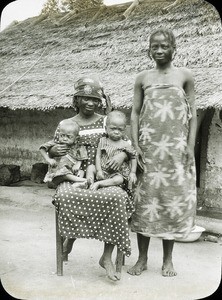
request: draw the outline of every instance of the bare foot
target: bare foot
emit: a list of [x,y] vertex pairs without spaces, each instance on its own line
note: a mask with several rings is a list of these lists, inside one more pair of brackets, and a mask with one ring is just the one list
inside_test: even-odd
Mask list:
[[87,189],[88,186],[87,181],[83,181],[85,182],[76,182],[71,185],[75,188],[86,189]]
[[162,276],[168,277],[172,277],[177,275],[177,273],[174,269],[173,264],[170,260],[170,262],[164,262],[162,268]]
[[143,259],[138,259],[138,260],[134,266],[127,271],[127,273],[128,273],[132,275],[141,275],[142,271],[147,270],[147,260]]
[[99,182],[94,182],[94,183],[90,185],[89,189],[93,191],[95,191],[99,189]]
[[109,259],[104,259],[103,255],[100,259],[99,263],[101,267],[103,267],[106,271],[106,275],[107,273],[108,278],[114,281],[120,280],[121,276],[122,275],[118,272],[117,274],[115,271],[114,265],[113,265],[112,261],[108,260]]
[[68,255],[71,251],[73,246],[73,244],[76,239],[71,238],[71,239],[66,238],[63,244],[63,261],[68,261]]
[[90,187],[94,182],[94,178],[90,176],[91,177],[87,178],[87,183],[89,189]]

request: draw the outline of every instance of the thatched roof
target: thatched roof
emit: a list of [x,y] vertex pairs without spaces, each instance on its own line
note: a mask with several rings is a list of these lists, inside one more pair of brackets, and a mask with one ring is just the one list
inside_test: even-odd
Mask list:
[[62,26],[57,26],[55,22],[47,19],[37,23],[37,17],[28,19],[16,25],[11,26],[0,33],[0,62],[1,66],[0,81],[0,107],[7,107],[11,109],[35,109],[44,110],[59,107],[70,107],[72,103],[73,83],[76,79],[85,74],[97,74],[104,85],[105,91],[109,93],[113,104],[117,107],[132,107],[133,86],[136,74],[152,65],[146,53],[148,36],[153,29],[161,25],[172,29],[176,35],[177,47],[177,55],[175,59],[175,65],[180,66],[184,65],[191,69],[195,75],[197,107],[204,109],[209,107],[222,108],[222,57],[221,53],[222,45],[222,34],[221,21],[218,13],[212,5],[202,0],[184,0],[183,4],[164,14],[161,9],[169,2],[165,1],[149,2],[140,5],[128,20],[121,20],[121,15],[129,4],[109,6],[97,19],[92,21],[95,10],[86,10]]

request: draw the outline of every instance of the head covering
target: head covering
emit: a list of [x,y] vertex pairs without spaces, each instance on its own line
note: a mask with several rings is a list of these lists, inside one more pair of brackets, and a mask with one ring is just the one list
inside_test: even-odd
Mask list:
[[94,78],[90,76],[86,76],[88,77],[83,77],[78,80],[74,85],[74,90],[75,88],[74,94],[74,98],[78,96],[82,96],[96,98],[100,100],[102,100],[104,94],[102,86],[100,82]]

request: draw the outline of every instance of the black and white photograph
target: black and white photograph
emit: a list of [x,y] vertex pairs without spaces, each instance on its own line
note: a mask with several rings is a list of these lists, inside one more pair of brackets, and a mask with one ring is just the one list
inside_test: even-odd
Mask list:
[[0,34],[0,275],[2,299],[38,300],[181,300],[214,299],[221,294],[222,200],[222,10],[214,1],[196,0],[14,0],[1,5]]

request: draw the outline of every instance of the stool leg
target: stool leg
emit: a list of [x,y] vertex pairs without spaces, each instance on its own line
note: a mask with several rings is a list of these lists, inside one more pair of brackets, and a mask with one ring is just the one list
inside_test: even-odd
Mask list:
[[122,269],[123,261],[124,259],[124,255],[122,251],[117,248],[117,252],[116,263],[116,272],[117,272],[121,273]]
[[59,276],[63,276],[63,239],[59,232],[58,219],[58,213],[59,212],[55,211],[56,231],[56,257],[57,271],[57,275]]

